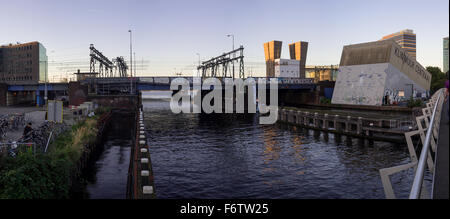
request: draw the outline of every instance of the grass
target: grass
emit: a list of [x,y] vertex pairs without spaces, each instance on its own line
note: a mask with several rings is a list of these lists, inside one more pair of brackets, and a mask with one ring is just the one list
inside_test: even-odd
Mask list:
[[[96,127],[98,119],[102,114],[98,114],[95,116],[84,120],[74,125],[70,129],[58,136],[56,140],[49,146],[49,150],[47,154],[38,154],[34,155],[30,152],[25,152],[18,154],[17,158],[5,157],[0,158],[0,199],[65,199],[70,198],[71,181],[71,177],[77,164],[81,157],[86,145],[92,144],[95,142],[98,131]],[[100,111],[106,113],[108,109]]]

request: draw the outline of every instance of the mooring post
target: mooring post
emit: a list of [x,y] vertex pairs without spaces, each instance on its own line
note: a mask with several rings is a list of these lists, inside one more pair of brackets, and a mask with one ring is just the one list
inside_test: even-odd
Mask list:
[[304,121],[304,125],[307,126],[309,126],[309,112],[305,112],[304,117],[305,117]]
[[328,124],[329,126],[328,122],[329,124],[328,118],[328,114],[324,114],[323,124],[323,128],[326,130],[328,130]]
[[319,128],[319,124],[318,113],[316,113],[318,112],[314,113],[314,120],[313,118],[314,126],[315,128]]
[[358,117],[357,128],[357,133],[359,136],[362,132],[362,126],[363,122],[362,121],[362,117]]
[[350,124],[351,116],[347,116],[347,121],[345,123],[345,131],[347,134],[350,130],[351,122]]
[[339,115],[335,115],[334,120],[334,127],[336,131],[336,132],[340,132],[341,131],[340,128],[339,121],[338,121],[339,119]]

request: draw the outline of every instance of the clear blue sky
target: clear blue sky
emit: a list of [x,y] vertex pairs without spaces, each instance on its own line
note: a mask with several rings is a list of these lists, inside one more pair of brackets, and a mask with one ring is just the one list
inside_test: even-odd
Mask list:
[[0,44],[20,42],[39,41],[46,47],[49,58],[49,76],[73,73],[78,67],[83,71],[89,71],[89,45],[92,43],[110,59],[121,55],[129,61],[129,29],[133,29],[133,49],[136,53],[138,75],[174,75],[174,71],[190,74],[198,60],[196,53],[200,53],[201,59],[205,60],[231,49],[232,43],[226,34],[235,34],[235,46],[243,45],[247,72],[251,69],[255,77],[265,75],[263,43],[272,40],[283,40],[282,58],[288,58],[288,43],[299,41],[309,41],[307,65],[327,65],[339,63],[343,45],[379,40],[382,36],[405,29],[413,29],[417,36],[417,59],[423,66],[437,66],[442,68],[442,39],[449,35],[449,0],[316,0],[226,0],[166,0],[162,1],[148,0],[121,1],[81,0],[0,0],[2,11],[0,15]]

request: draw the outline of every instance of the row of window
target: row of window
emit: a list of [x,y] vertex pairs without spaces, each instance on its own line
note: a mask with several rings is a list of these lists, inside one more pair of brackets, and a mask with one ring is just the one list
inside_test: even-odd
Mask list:
[[34,78],[31,76],[17,76],[15,77],[1,78],[2,81],[20,81],[31,80]]

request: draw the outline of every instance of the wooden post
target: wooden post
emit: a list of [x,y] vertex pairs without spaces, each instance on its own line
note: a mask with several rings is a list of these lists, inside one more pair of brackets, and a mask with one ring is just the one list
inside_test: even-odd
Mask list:
[[335,115],[334,122],[334,127],[337,132],[338,132],[342,131],[340,129],[339,120],[338,122],[339,118],[339,115]]
[[328,124],[329,126],[328,122],[329,124],[328,118],[328,114],[326,114],[324,115],[323,124],[323,129],[328,130]]
[[363,122],[362,121],[362,117],[358,117],[357,128],[357,133],[358,135],[362,134],[362,126]]
[[314,126],[315,128],[319,128],[319,124],[318,113],[316,113],[318,112],[314,113],[314,117],[313,120]]
[[350,125],[351,116],[347,116],[347,121],[345,123],[345,131],[347,134],[350,130],[350,127],[351,123]]

